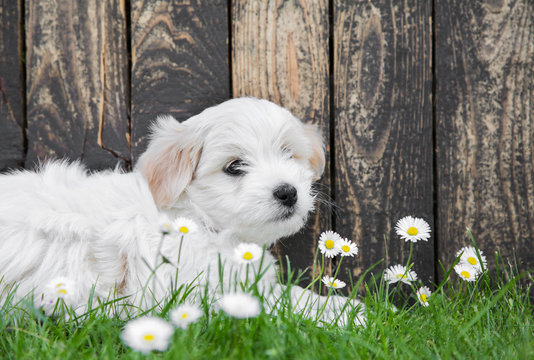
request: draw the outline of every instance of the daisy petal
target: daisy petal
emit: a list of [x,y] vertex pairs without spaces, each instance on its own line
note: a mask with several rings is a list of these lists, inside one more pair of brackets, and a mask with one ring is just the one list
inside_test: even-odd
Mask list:
[[319,249],[324,256],[328,258],[332,258],[338,255],[340,251],[340,243],[342,239],[340,235],[335,232],[331,231],[324,231],[320,236],[318,245]]
[[358,248],[356,244],[351,241],[347,239],[342,239],[339,243],[340,252],[341,256],[350,256],[352,257],[358,254]]
[[422,240],[427,241],[430,237],[431,230],[429,224],[424,220],[420,218],[415,218],[411,216],[407,216],[397,221],[395,228],[396,232],[400,237],[406,241],[410,241],[415,242]]
[[487,268],[487,261],[481,250],[477,250],[480,255],[480,260],[477,254],[476,248],[471,246],[469,247],[464,247],[457,252],[456,257],[460,257],[459,264],[468,265],[473,266],[477,272],[481,272]]
[[480,272],[474,267],[468,264],[457,264],[454,268],[454,269],[460,278],[464,280],[469,282],[473,282],[477,279],[480,274]]
[[178,217],[180,218],[177,218],[173,221],[172,228],[180,235],[186,236],[197,231],[198,227],[196,223],[192,220],[187,218],[182,217]]
[[219,307],[226,313],[231,316],[237,318],[243,319],[244,318],[250,318],[258,316],[261,312],[261,308],[259,300],[255,297],[251,295],[244,293],[239,292],[233,293],[225,294],[218,302]]
[[340,289],[345,287],[346,285],[346,283],[338,279],[334,279],[334,278],[327,275],[325,275],[322,279],[322,281],[327,287],[336,289]]
[[420,288],[419,289],[416,293],[417,297],[417,298],[420,304],[424,306],[429,306],[428,300],[431,294],[431,292],[429,288],[425,286]]
[[174,331],[172,325],[162,319],[154,317],[146,316],[131,321],[127,323],[121,335],[121,338],[126,345],[137,351],[147,354],[154,350],[163,351],[168,348],[170,339]]
[[171,311],[170,315],[170,319],[173,324],[178,327],[185,329],[192,323],[196,322],[202,315],[202,311],[196,306],[188,304],[183,304]]
[[407,270],[405,266],[399,265],[395,265],[389,267],[384,274],[384,280],[390,284],[400,281],[406,284],[410,284],[412,282],[417,280],[417,274],[411,270]]
[[255,244],[251,243],[240,243],[234,250],[234,258],[236,262],[245,264],[248,263],[255,263],[261,259],[263,253],[263,249],[259,246]]

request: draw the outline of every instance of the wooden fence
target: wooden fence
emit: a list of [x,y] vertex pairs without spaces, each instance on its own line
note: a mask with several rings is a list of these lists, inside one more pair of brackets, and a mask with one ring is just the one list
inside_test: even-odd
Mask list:
[[415,270],[426,283],[439,277],[437,260],[450,265],[458,248],[470,244],[465,228],[470,226],[479,245],[492,264],[497,249],[511,261],[514,251],[522,271],[534,266],[534,3],[530,0],[462,0],[378,1],[307,0],[113,1],[14,0],[0,2],[0,169],[33,166],[39,158],[62,157],[81,159],[91,168],[131,167],[146,145],[147,124],[158,114],[169,113],[182,120],[230,97],[250,95],[278,102],[309,123],[321,124],[327,138],[329,163],[319,188],[336,203],[334,210],[322,204],[304,233],[281,242],[277,252],[290,254],[293,263],[303,267],[311,264],[319,232],[332,228],[359,243],[360,253],[354,260],[344,262],[344,272],[357,276],[386,255],[385,235],[390,262],[406,261],[409,247],[393,233],[394,222],[407,214],[425,218],[432,226],[432,239],[415,245]]

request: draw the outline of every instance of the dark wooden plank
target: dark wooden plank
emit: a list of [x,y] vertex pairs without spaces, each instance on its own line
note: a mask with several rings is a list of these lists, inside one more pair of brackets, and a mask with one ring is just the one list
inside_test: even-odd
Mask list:
[[[328,14],[328,1],[266,1],[262,2],[241,0],[233,2],[232,27],[232,79],[234,96],[253,96],[270,100],[285,107],[298,117],[307,122],[319,125],[324,130],[327,146],[329,142],[329,89],[328,44],[329,25]],[[281,240],[275,252],[283,258],[288,255],[294,268],[302,269],[312,265],[318,238],[322,231],[330,229],[330,208],[320,203],[315,214],[310,217],[306,230],[290,238]],[[329,163],[318,187],[323,193],[324,198],[330,198]]]
[[[334,43],[334,79],[336,175],[335,198],[338,206],[336,226],[339,233],[354,240],[361,250],[356,258],[345,262],[345,272],[356,280],[361,273],[386,256],[384,236],[388,239],[389,264],[406,263],[410,247],[394,233],[394,225],[399,218],[409,215],[424,218],[433,228],[432,119],[431,95],[432,91],[431,58],[432,33],[431,24],[431,2],[386,2],[380,1],[358,2],[335,1],[333,35]],[[414,269],[424,283],[429,285],[434,278],[434,234],[429,241],[415,244],[413,257]],[[384,268],[384,264],[372,272],[377,273]]]
[[496,1],[477,2],[454,0],[436,1],[436,32],[437,86],[436,95],[438,175],[440,258],[445,264],[451,264],[456,250],[471,243],[466,234],[466,227],[472,228],[475,239],[488,258],[490,265],[494,265],[494,254],[498,249],[506,259],[512,262],[514,250],[521,270],[532,269],[534,265],[534,253],[532,249],[534,230],[534,101],[534,3],[529,0]]
[[124,3],[113,1],[68,2],[56,0],[27,0],[26,6],[27,80],[27,122],[28,150],[27,167],[35,163],[38,159],[64,157],[81,160],[91,168],[98,169],[115,166],[119,162],[125,166],[130,160],[129,148],[128,111],[129,106],[128,95],[125,7]]
[[131,10],[132,28],[132,145],[134,156],[139,155],[146,147],[146,137],[150,123],[160,114],[171,114],[180,121],[184,120],[208,107],[226,100],[230,97],[229,79],[227,6],[225,0],[169,2],[161,0],[147,2],[139,0],[133,0]]
[[6,1],[0,3],[0,171],[10,168],[17,168],[23,166],[24,159],[23,110],[23,94],[22,51],[22,37],[20,24],[22,16],[21,11],[21,0],[16,1]]

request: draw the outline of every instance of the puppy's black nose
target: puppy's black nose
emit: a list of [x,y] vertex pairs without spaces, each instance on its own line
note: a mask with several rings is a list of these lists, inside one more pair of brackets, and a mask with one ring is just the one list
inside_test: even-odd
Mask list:
[[289,207],[294,206],[297,201],[298,197],[297,193],[297,189],[293,186],[285,183],[279,186],[274,190],[273,194],[276,199],[279,200],[282,205]]

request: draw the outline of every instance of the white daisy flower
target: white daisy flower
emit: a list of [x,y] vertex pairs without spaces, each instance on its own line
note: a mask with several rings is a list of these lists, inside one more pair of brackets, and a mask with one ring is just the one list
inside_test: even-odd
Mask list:
[[334,278],[327,275],[325,275],[322,279],[322,281],[326,286],[330,288],[331,287],[336,289],[340,289],[345,287],[346,285],[346,283],[338,279],[334,279]]
[[388,303],[386,306],[391,312],[396,313],[398,312],[398,309],[394,304]]
[[170,339],[174,331],[173,326],[160,318],[148,316],[146,316],[128,322],[121,334],[121,338],[123,342],[134,350],[147,354],[153,350],[164,351],[168,348]]
[[410,284],[412,282],[417,280],[417,276],[415,272],[411,270],[407,270],[405,266],[399,265],[395,265],[389,267],[384,274],[385,281],[391,284],[400,281],[406,284]]
[[262,256],[263,252],[262,248],[256,244],[250,243],[240,243],[234,250],[234,257],[237,262],[246,264],[247,263],[254,263],[260,260]]
[[172,224],[170,220],[167,215],[163,214],[159,216],[158,223],[159,229],[162,234],[165,235],[172,233],[173,227],[172,229]]
[[249,294],[244,293],[240,292],[225,294],[218,302],[219,306],[224,312],[233,317],[242,319],[255,317],[259,315],[261,311],[260,302],[257,298]]
[[478,277],[480,273],[477,269],[476,267],[472,266],[469,264],[462,264],[458,263],[454,268],[459,277],[466,281],[470,282],[474,282]]
[[340,255],[343,256],[354,256],[358,254],[358,249],[357,245],[353,242],[347,239],[343,239],[339,241]]
[[335,232],[331,231],[324,231],[320,236],[318,245],[321,252],[325,257],[332,258],[338,255],[340,251],[340,242],[342,239],[340,235]]
[[417,298],[421,305],[425,306],[429,306],[428,299],[430,297],[431,293],[430,289],[428,287],[424,286],[425,287],[421,287],[416,291]]
[[48,311],[52,311],[58,299],[63,299],[66,305],[75,305],[76,294],[77,290],[73,281],[65,277],[58,277],[46,284],[41,300],[41,305],[45,307]]
[[197,306],[189,304],[183,304],[171,311],[170,315],[170,319],[173,324],[178,327],[185,329],[192,323],[196,322],[203,314],[201,310]]
[[178,234],[183,235],[188,235],[197,231],[198,227],[196,223],[192,220],[187,218],[181,217],[179,217],[173,221],[173,227]]
[[476,272],[481,272],[483,267],[485,270],[487,267],[487,263],[486,258],[483,254],[481,250],[479,250],[480,258],[483,261],[480,263],[477,253],[475,248],[471,246],[472,247],[464,247],[457,252],[456,257],[460,256],[459,264],[471,265],[476,268]]
[[422,240],[426,241],[430,238],[430,234],[431,230],[429,224],[424,220],[420,218],[415,218],[411,216],[407,216],[397,221],[395,228],[396,232],[400,237],[406,241],[410,241],[415,242]]
[[73,281],[65,277],[59,277],[49,282],[47,286],[50,294],[54,294],[58,298],[62,298],[66,299],[70,296],[73,295],[75,290]]

